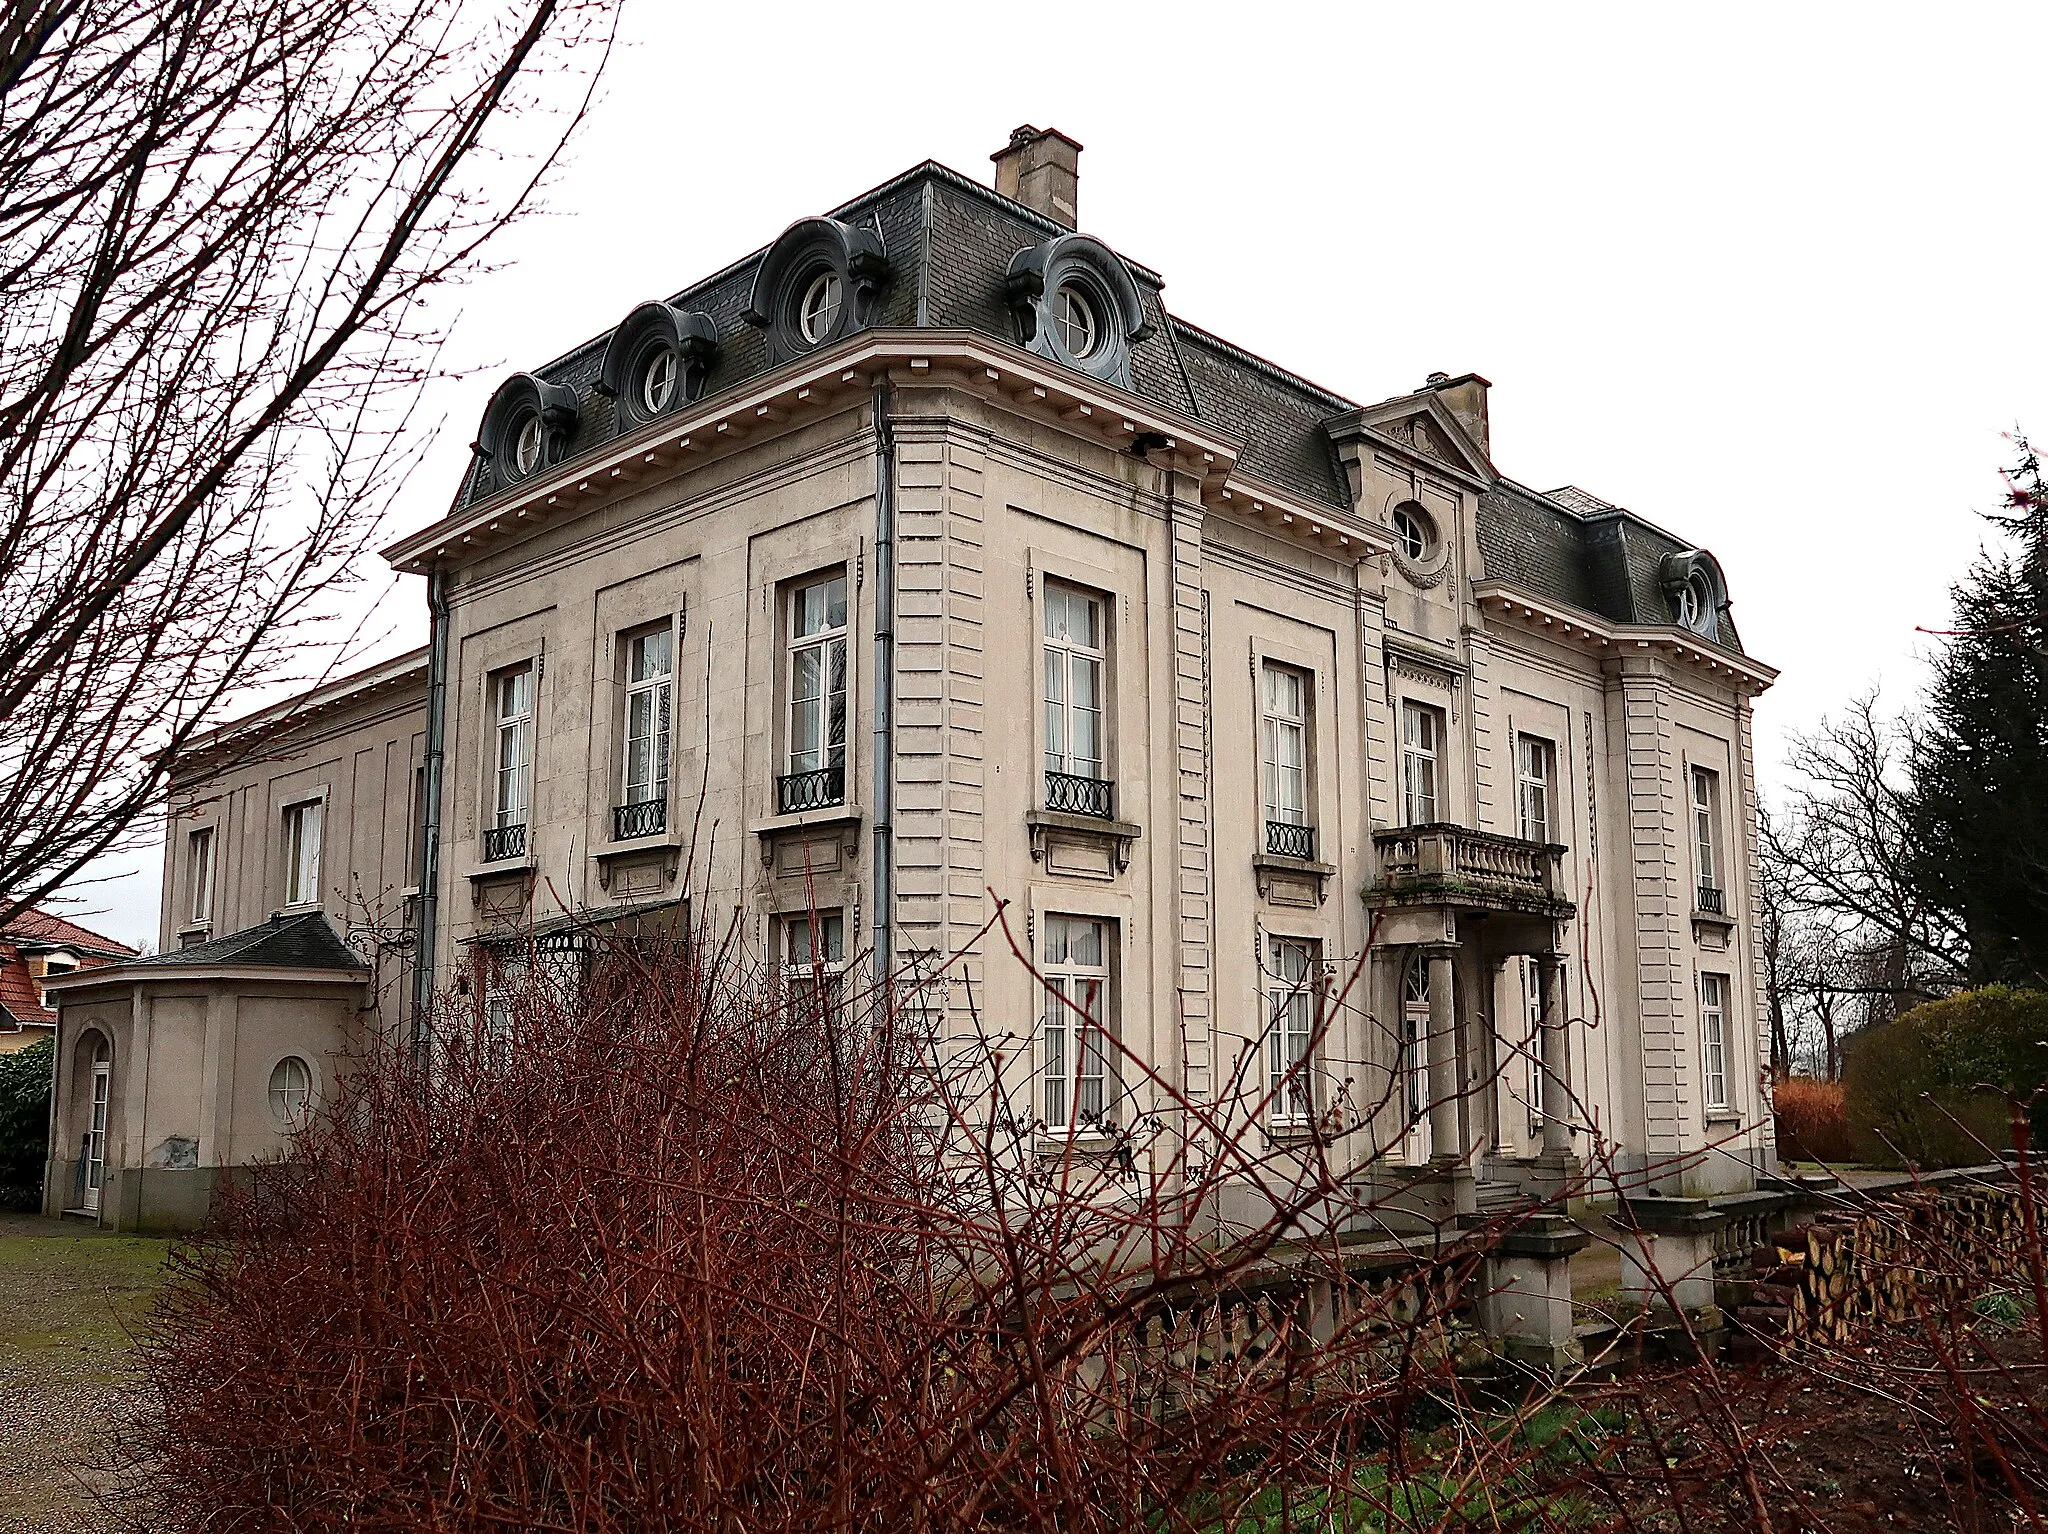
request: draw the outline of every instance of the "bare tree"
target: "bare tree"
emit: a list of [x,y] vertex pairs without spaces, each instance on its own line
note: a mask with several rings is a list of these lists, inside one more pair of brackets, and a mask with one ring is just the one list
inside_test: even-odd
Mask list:
[[1911,726],[1881,717],[1874,693],[1852,702],[1845,716],[1795,739],[1788,764],[1796,780],[1785,811],[1762,822],[1763,883],[1777,926],[1766,934],[1766,974],[1774,1025],[1795,1032],[1817,1027],[1821,1070],[1830,1075],[1838,1073],[1840,1037],[1847,1027],[1885,1020],[1903,1008],[1967,983],[1968,941],[1959,915],[1929,899],[1914,878],[1916,848],[1904,776]]
[[[419,443],[407,415],[435,361],[431,292],[476,268],[480,245],[526,207],[582,111],[610,41],[611,0],[6,0],[0,11],[0,491],[0,919],[51,892],[130,832],[155,800],[170,758],[236,691],[273,675],[297,653]],[[537,147],[520,148],[511,120],[543,112]],[[567,79],[573,94],[556,105],[546,81]]]

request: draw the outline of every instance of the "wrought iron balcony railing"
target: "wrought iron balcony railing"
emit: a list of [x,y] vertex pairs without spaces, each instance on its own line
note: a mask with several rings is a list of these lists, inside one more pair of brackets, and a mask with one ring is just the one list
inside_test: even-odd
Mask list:
[[1045,775],[1045,806],[1048,810],[1108,820],[1114,819],[1114,783],[1108,779],[1085,777],[1048,770]]
[[777,799],[778,813],[787,814],[834,806],[845,802],[845,767],[843,759],[819,769],[779,776],[777,780]]
[[613,807],[613,840],[622,841],[659,835],[667,830],[667,798],[662,796]]
[[1313,861],[1316,855],[1316,832],[1314,826],[1268,819],[1265,823],[1265,850],[1268,855]]
[[483,861],[498,862],[522,857],[526,854],[528,828],[524,822],[486,828],[483,837]]
[[1704,883],[1698,886],[1696,908],[1699,912],[1716,916],[1725,914],[1725,895],[1722,889],[1713,885]]

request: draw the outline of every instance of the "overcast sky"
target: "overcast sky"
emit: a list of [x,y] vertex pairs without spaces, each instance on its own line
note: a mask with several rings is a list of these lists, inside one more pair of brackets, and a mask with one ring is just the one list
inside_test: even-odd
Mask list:
[[[1165,276],[1169,309],[1331,389],[1366,402],[1416,388],[1433,369],[1490,378],[1494,458],[1504,473],[1542,489],[1573,482],[1717,553],[1747,648],[1785,673],[1759,704],[1759,766],[1773,777],[1785,738],[1872,684],[1908,701],[1952,584],[1979,545],[2015,425],[2048,437],[2040,268],[2048,246],[2037,71],[2048,50],[2048,6],[1349,4],[1341,6],[888,6],[879,11],[794,3],[727,8],[627,0],[624,46],[541,216],[495,247],[500,267],[464,292],[449,356],[470,369],[431,402],[447,427],[392,523],[395,536],[445,511],[492,385],[610,327],[638,300],[666,295],[926,157],[988,181],[989,157],[1018,123],[1056,126],[1081,141],[1080,227]],[[155,939],[155,857],[136,856],[133,873],[82,892],[98,926],[130,940]],[[424,597],[409,578],[378,609],[383,653],[424,641]]]

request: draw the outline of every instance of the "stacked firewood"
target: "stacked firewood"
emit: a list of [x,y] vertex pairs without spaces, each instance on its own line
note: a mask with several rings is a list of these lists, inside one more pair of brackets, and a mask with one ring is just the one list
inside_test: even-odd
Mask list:
[[1845,1343],[1867,1327],[1912,1319],[1921,1300],[1968,1293],[2013,1272],[2020,1221],[2012,1198],[2001,1189],[1971,1188],[1944,1194],[1920,1190],[1899,1193],[1862,1212],[1830,1214],[1787,1227],[1751,1253],[1747,1281],[1734,1284],[1735,1323],[1748,1334],[1785,1345]]

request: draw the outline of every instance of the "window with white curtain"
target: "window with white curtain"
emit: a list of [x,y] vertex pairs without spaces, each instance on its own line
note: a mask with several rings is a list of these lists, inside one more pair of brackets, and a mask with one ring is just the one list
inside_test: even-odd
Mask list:
[[1547,844],[1552,841],[1553,823],[1552,811],[1555,752],[1551,741],[1532,735],[1522,734],[1517,736],[1517,762],[1519,834],[1524,840]]
[[1297,826],[1307,824],[1307,678],[1298,670],[1268,662],[1262,666],[1262,732],[1264,739],[1265,817],[1268,821]]
[[207,826],[190,832],[188,837],[189,919],[195,924],[210,921],[214,872],[214,829]]
[[324,813],[324,800],[314,799],[286,806],[284,814],[285,904],[289,906],[312,904],[318,901]]
[[787,664],[788,708],[786,773],[794,774],[815,772],[845,764],[848,607],[846,575],[843,570],[798,586],[790,592]]
[[1045,697],[1044,754],[1046,771],[1088,779],[1102,779],[1105,765],[1104,734],[1105,604],[1098,596],[1048,581],[1043,592],[1044,626],[1043,644]]
[[493,824],[498,830],[526,824],[531,796],[534,732],[533,668],[530,663],[498,673],[493,683],[496,746]]
[[666,625],[630,637],[627,648],[623,781],[625,804],[638,804],[666,798],[669,773],[672,703],[673,631]]

